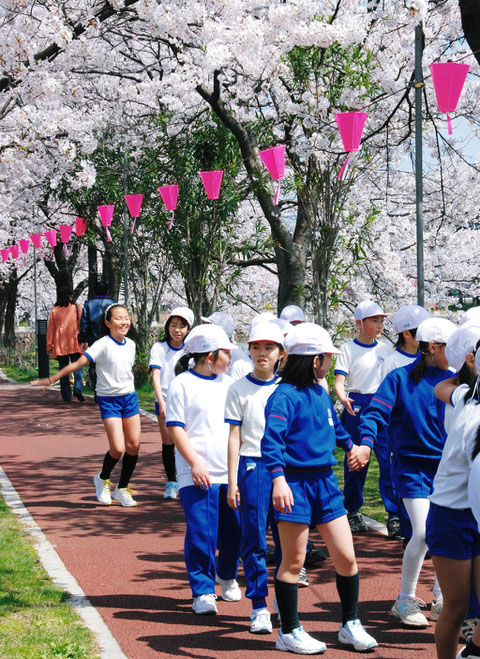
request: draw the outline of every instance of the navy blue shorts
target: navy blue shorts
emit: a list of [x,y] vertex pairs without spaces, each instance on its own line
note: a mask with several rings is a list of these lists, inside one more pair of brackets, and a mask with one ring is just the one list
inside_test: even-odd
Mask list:
[[97,400],[101,417],[102,419],[114,417],[123,418],[127,418],[140,413],[136,391],[128,394],[120,396],[97,396]]
[[422,460],[417,461],[413,460],[409,461],[402,460],[392,454],[391,459],[391,473],[396,493],[399,498],[426,498],[433,492],[433,480],[438,467],[439,461],[435,460],[430,461]]
[[431,502],[426,524],[426,542],[431,556],[442,556],[459,560],[467,560],[480,554],[480,535],[477,523],[470,508],[462,509],[453,509],[437,505]]
[[289,474],[285,474],[287,482],[293,494],[294,502],[291,513],[283,513],[274,509],[275,521],[282,520],[305,524],[323,524],[346,514],[343,502],[343,496],[338,485],[338,480],[333,471],[330,469],[320,476],[316,475],[311,477],[299,476],[293,476]]

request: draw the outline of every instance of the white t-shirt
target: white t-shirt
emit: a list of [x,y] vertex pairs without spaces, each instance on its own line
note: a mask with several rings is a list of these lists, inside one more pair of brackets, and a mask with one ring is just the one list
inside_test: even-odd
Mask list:
[[240,349],[236,349],[231,351],[231,361],[229,366],[228,373],[234,380],[238,380],[248,374],[252,372],[253,366],[250,356],[246,354]]
[[338,357],[335,366],[335,374],[339,373],[345,375],[347,379],[347,390],[367,394],[372,394],[376,392],[382,380],[382,368],[385,361],[392,351],[391,346],[376,341],[372,344],[366,344],[360,343],[357,339],[353,339],[344,344],[341,349],[341,353]]
[[[224,409],[228,389],[234,380],[226,374],[215,376],[201,376],[192,369],[177,376],[170,385],[167,396],[166,421],[167,426],[177,425],[185,430],[195,451],[204,461],[208,469],[212,483],[228,483],[227,455],[229,427],[224,421]],[[177,478],[180,488],[193,485],[190,466],[177,450],[176,457]]]
[[480,454],[478,454],[472,463],[468,483],[468,497],[469,505],[480,529]]
[[[185,353],[184,345],[177,349],[170,346],[167,341],[161,341],[154,344],[151,349],[149,364],[149,369],[157,368],[161,370],[160,379],[163,398],[166,400],[167,391],[172,381],[175,377],[175,367],[178,361]],[[156,395],[155,396],[156,403],[158,401]]]
[[134,378],[132,370],[134,365],[136,347],[134,342],[125,336],[123,343],[119,343],[110,334],[97,340],[84,354],[87,358],[96,365],[97,380],[96,393],[100,396],[120,396],[134,392]]
[[239,454],[246,457],[261,457],[261,441],[265,426],[265,417],[264,410],[267,400],[274,391],[276,387],[277,378],[267,381],[259,380],[250,374],[234,382],[229,388],[225,406],[225,422],[231,424],[240,426],[241,442]]
[[392,371],[398,368],[406,366],[410,364],[415,361],[418,357],[418,353],[414,354],[407,353],[399,348],[395,348],[386,358],[383,363],[381,368],[382,376],[382,381],[386,375]]
[[469,508],[468,491],[467,489],[470,469],[470,458],[480,421],[480,406],[472,403],[465,404],[464,397],[469,387],[465,384],[457,387],[452,392],[449,405],[452,409],[449,432],[443,450],[441,459],[433,483],[433,492],[428,498],[434,503],[440,506],[456,509]]

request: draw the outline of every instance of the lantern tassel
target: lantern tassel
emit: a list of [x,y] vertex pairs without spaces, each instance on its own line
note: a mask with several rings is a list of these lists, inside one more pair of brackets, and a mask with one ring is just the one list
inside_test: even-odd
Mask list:
[[136,219],[135,217],[133,220],[133,222],[131,228],[131,234],[133,235],[135,227]]
[[172,211],[172,214],[167,228],[170,230],[171,229],[174,217],[174,211]]
[[448,133],[450,135],[454,134],[453,133],[452,122],[452,120],[448,113],[447,115]]
[[279,195],[281,184],[280,180],[279,183],[278,183],[274,198],[274,205],[277,205]]
[[22,265],[24,265],[26,261],[26,255],[24,255],[22,263]]
[[107,241],[111,242],[109,241],[113,240],[111,239],[111,235],[109,231],[108,226],[104,227],[106,228],[106,231]]
[[68,252],[67,245],[68,244],[64,243],[64,249],[66,258],[68,258]]
[[349,153],[347,158],[345,162],[339,172],[337,178],[339,180],[343,180],[343,179],[346,174],[347,168],[351,154]]
[[54,259],[53,258],[54,252],[54,247],[52,247],[51,255],[50,256],[50,260]]

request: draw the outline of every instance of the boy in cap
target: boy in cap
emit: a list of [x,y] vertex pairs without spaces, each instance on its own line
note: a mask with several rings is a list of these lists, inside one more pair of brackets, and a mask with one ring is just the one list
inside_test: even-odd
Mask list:
[[[355,309],[354,316],[358,333],[357,337],[343,345],[334,370],[335,376],[334,391],[344,408],[341,419],[343,425],[356,445],[360,444],[358,429],[362,414],[368,406],[382,379],[382,367],[385,360],[391,352],[391,348],[377,340],[383,332],[384,319],[387,315],[379,305],[372,300],[364,300]],[[346,460],[344,466],[344,502],[352,533],[362,533],[368,530],[360,512],[363,501],[363,489],[369,464],[359,471],[350,471]],[[379,490],[386,509],[389,516],[397,515],[397,507],[391,483],[389,457],[385,437],[378,438],[374,448],[380,467]],[[348,377],[348,395],[345,391],[345,381]]]

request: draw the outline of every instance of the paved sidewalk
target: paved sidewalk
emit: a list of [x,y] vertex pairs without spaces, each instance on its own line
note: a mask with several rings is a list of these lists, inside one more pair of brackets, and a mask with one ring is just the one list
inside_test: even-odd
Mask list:
[[[147,659],[151,657],[267,658],[280,656],[274,647],[276,635],[256,636],[248,633],[250,606],[245,599],[238,603],[218,602],[219,616],[198,617],[191,612],[191,599],[183,559],[184,520],[180,504],[162,500],[165,477],[161,465],[159,433],[155,422],[142,418],[142,451],[132,484],[137,491],[138,508],[104,507],[96,502],[92,478],[99,470],[107,445],[97,408],[93,403],[62,403],[58,392],[21,387],[0,386],[1,423],[0,428],[1,465],[29,511],[91,602],[96,607],[128,659]],[[401,552],[399,544],[373,532],[355,539],[361,575],[361,619],[381,645],[372,655],[384,659],[430,659],[435,657],[433,626],[425,630],[401,630],[389,612],[399,587]],[[336,644],[339,611],[332,563],[328,559],[320,569],[309,571],[310,587],[299,592],[300,618],[306,629],[328,644],[327,657],[353,657],[350,651]],[[418,596],[430,603],[433,578],[431,563],[427,561],[421,575]],[[239,582],[244,585],[240,569]]]

